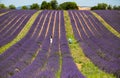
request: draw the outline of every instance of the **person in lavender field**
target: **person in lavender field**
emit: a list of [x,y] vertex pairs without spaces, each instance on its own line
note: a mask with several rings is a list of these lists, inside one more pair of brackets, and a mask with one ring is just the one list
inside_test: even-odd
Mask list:
[[50,42],[52,45],[53,38],[52,40],[52,35],[50,38]]
[[69,44],[72,44],[72,39],[70,37],[68,40]]

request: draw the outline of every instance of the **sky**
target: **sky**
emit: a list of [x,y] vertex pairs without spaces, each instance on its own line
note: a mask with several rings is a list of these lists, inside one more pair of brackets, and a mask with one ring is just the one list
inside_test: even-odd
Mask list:
[[[105,3],[109,4],[113,6],[114,5],[118,5],[116,6],[120,5],[120,0],[57,0],[59,4],[64,2],[71,1],[76,2],[78,6],[94,6],[98,4],[99,3]],[[40,3],[43,3],[41,2],[45,0],[1,0],[0,0],[0,3],[2,3],[6,5],[7,6],[9,6],[11,4],[15,5],[17,7],[25,5],[30,5],[34,3],[42,4]],[[48,2],[52,0],[46,0]]]

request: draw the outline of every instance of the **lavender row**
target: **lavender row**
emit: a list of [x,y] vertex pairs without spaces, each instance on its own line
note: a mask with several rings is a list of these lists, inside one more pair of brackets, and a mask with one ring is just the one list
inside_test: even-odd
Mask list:
[[[1,18],[0,21],[1,22],[0,26],[2,26],[3,23],[5,22],[6,22],[7,19],[9,18],[9,19],[14,15],[12,11],[10,11],[10,12],[1,16],[0,17]],[[4,22],[3,22],[3,21],[4,21]]]
[[[30,78],[34,78],[36,75],[37,77],[37,75],[40,71],[44,65],[44,64],[47,59],[46,60],[49,49],[49,47],[50,43],[49,38],[51,34],[51,30],[49,30],[48,33],[49,33],[45,38],[43,41],[43,43],[41,47],[41,49],[35,59],[32,63],[32,64],[28,66],[19,73],[14,75],[12,78],[15,78],[13,77],[17,78],[16,77],[19,78],[25,77],[28,78],[29,77]],[[49,20],[49,18],[46,20],[45,21]],[[32,70],[32,74],[31,72]],[[48,17],[48,16],[47,15],[47,17]],[[51,27],[50,26],[50,28],[51,28]],[[45,35],[45,34],[44,33],[44,35]],[[39,42],[39,39],[38,40]]]
[[[7,69],[7,67],[6,68],[7,70],[5,70],[5,69],[3,70],[4,72],[2,72],[1,77],[6,77],[6,78],[10,76],[10,73],[11,75],[14,75],[15,74],[15,69],[12,69],[13,67],[15,68],[17,66],[20,71],[22,68],[20,68],[20,66],[17,65],[20,65],[20,64],[23,65],[23,68],[25,66],[26,63],[25,63],[25,60],[27,62],[27,60],[29,61],[30,59],[23,59],[22,63],[21,62],[19,62],[22,57],[22,56],[20,56],[20,53],[21,55],[24,55],[25,52],[27,57],[28,56],[28,58],[30,58],[28,54],[30,53],[31,54],[29,50],[29,49],[31,50],[29,46],[31,46],[32,44],[34,44],[35,39],[33,38],[32,41],[31,40],[29,40],[29,38],[26,38],[27,39],[27,42],[24,42],[25,46],[22,45],[20,48],[24,48],[24,47],[26,48],[26,47],[29,47],[29,49],[25,50],[23,54],[22,51],[20,51],[20,49],[17,49],[16,51],[19,51],[17,53],[15,51],[11,55],[12,57],[9,57],[10,58],[16,57],[15,53],[18,54],[18,57],[17,57],[18,58],[17,61],[12,62],[11,66],[9,66],[9,64],[8,65],[9,66],[9,69]],[[32,51],[34,56],[35,51]],[[2,61],[1,63],[4,63],[5,61]],[[30,55],[32,59],[32,55]],[[34,48],[34,47],[31,47],[31,48]],[[34,50],[37,50],[37,49],[34,49]],[[3,64],[0,67],[2,67]],[[12,70],[10,70],[11,68]],[[32,34],[32,33],[29,33]],[[18,64],[17,61],[18,61]],[[29,52],[27,53],[27,52]],[[24,57],[25,58],[25,56]],[[15,67],[14,66],[15,65]],[[11,66],[13,66],[11,67]],[[8,71],[10,71],[8,72]],[[39,16],[40,17],[40,16]],[[35,27],[35,26],[34,27]],[[32,43],[31,42],[32,42]],[[30,44],[31,43],[31,44]],[[7,73],[6,73],[7,72]],[[12,74],[11,74],[12,73]]]
[[[46,10],[41,13],[40,14],[35,21],[28,33],[21,41],[17,43],[0,56],[0,57],[2,60],[0,62],[0,73],[1,71],[0,77],[7,78],[36,78],[43,77],[50,78],[48,77],[55,78],[55,74],[60,70],[60,53],[62,57],[62,65],[61,78],[70,78],[74,77],[79,78],[84,78],[84,77],[77,68],[73,60],[69,50],[67,39],[66,40],[64,21],[63,11],[48,11]],[[50,38],[51,34],[53,37],[53,42],[54,43],[50,44]],[[32,62],[32,56],[37,53],[38,53],[35,59]],[[69,67],[66,66],[69,64]]]
[[[24,38],[14,45],[0,56],[1,58],[0,57],[1,60],[0,61],[2,61],[8,57],[8,55],[12,54],[12,52],[13,52],[20,48],[26,41],[30,39],[36,27],[35,22],[30,29],[28,33]],[[37,21],[38,21],[42,14],[41,12],[36,20]]]
[[[89,11],[69,11],[69,13],[71,20],[74,33],[76,38],[80,43],[83,49],[86,56],[92,60],[95,65],[96,65],[101,69],[107,72],[116,74],[117,75],[119,74],[120,66],[119,68],[120,62],[119,64],[120,60],[119,58],[118,58],[120,54],[119,52],[120,40],[120,39],[115,36],[104,27]],[[109,67],[111,66],[112,68],[110,69]],[[101,62],[101,64],[98,63]],[[83,19],[84,21],[81,20]],[[106,63],[108,64],[103,64]],[[79,32],[81,33],[78,33]],[[95,59],[96,58],[98,59]]]
[[[11,77],[12,78],[37,78],[42,77],[51,78],[55,78],[55,75],[56,73],[59,69],[60,56],[59,53],[59,48],[61,49],[62,59],[63,60],[62,69],[61,78],[69,78],[73,77],[80,78],[84,78],[84,76],[80,73],[72,59],[69,49],[67,41],[65,34],[64,20],[63,11],[43,11],[47,14],[44,16],[43,17],[43,22],[39,21],[39,22],[44,23],[46,24],[42,24],[43,27],[37,26],[39,27],[43,30],[41,31],[41,30],[34,29],[33,33],[30,35],[34,35],[30,37],[32,39],[28,40],[25,40],[28,42],[24,42],[24,47],[22,44],[21,48],[28,47],[28,51],[27,49],[22,57],[20,56],[16,57],[18,61],[14,64],[13,64],[9,67],[4,69],[1,74],[2,74],[1,77],[7,78]],[[32,58],[30,54],[30,56],[27,54],[32,53],[36,51],[39,51],[36,58],[35,59],[31,64],[28,64],[27,60]],[[54,43],[50,44],[50,38],[51,34],[53,37],[53,42]],[[67,69],[66,65],[69,65],[66,63],[69,63],[70,66]],[[41,24],[35,22],[33,25]],[[23,54],[21,51],[19,53],[20,55]],[[40,34],[40,31],[42,32],[44,34]],[[14,57],[17,55],[10,55]],[[25,56],[27,57],[31,57],[29,58],[25,58]],[[4,61],[0,62],[3,63],[4,63]],[[49,23],[49,25],[47,24],[46,23]],[[44,39],[42,38],[43,36],[44,38]],[[41,46],[41,47],[38,46],[42,45]],[[41,44],[38,43],[40,42]],[[31,48],[34,47],[36,48]],[[18,51],[20,50],[15,50]],[[15,53],[17,54],[16,51]],[[20,59],[18,58],[21,57]],[[69,57],[71,58],[66,58]],[[38,32],[39,34],[37,34]],[[6,73],[7,71],[7,75]],[[37,38],[39,39],[36,39]]]
[[[28,48],[29,49],[24,52],[25,53],[20,52],[19,55],[20,55],[21,54],[25,54],[20,58],[18,58],[20,59],[16,61],[19,61],[14,64],[12,63],[10,67],[9,65],[9,68],[3,71],[5,72],[2,72],[1,77],[7,78],[14,75],[19,72],[21,71],[26,67],[32,62],[33,57],[38,50],[39,50],[40,46],[35,40],[35,38],[31,37],[33,38],[26,40],[28,41],[23,44],[25,44],[25,47],[32,46]],[[21,46],[21,48],[24,47],[24,46]],[[14,56],[17,56],[15,55],[11,54]],[[16,58],[21,57],[19,56]],[[18,49],[17,51],[19,51]]]
[[[102,31],[99,31],[99,34],[96,34],[97,32],[95,33],[96,35],[90,37],[89,38],[94,38],[95,37],[95,38],[99,38],[102,39],[103,36],[104,40],[107,40],[107,43],[106,43],[107,45],[111,45],[112,46],[113,45],[115,48],[118,48],[118,45],[119,45],[119,38],[116,37],[116,36],[115,36],[110,32],[104,26],[101,26],[103,24],[99,25],[99,28],[101,26],[102,29]],[[90,22],[86,19],[87,22]],[[114,43],[111,42],[114,40]],[[94,25],[94,26],[97,26],[97,25]],[[110,37],[112,37],[111,39]],[[92,29],[92,27],[91,28]],[[113,44],[111,45],[111,44]],[[89,24],[90,25],[90,24]],[[84,25],[85,26],[85,25]],[[104,30],[103,29],[104,29]],[[93,31],[93,30],[92,30]],[[104,32],[103,32],[104,31]],[[82,34],[82,33],[81,33]],[[86,35],[86,34],[85,34]],[[107,38],[107,39],[106,38]],[[100,41],[100,40],[99,40]],[[116,46],[116,47],[115,47]]]
[[68,44],[65,33],[66,33],[65,30],[64,20],[63,11],[61,15],[62,17],[61,16],[61,21],[60,25],[61,23],[60,34],[61,34],[60,41],[60,46],[62,58],[62,65],[61,78],[85,78],[80,72],[77,68],[77,67],[74,62],[71,55],[68,45]]
[[[34,12],[30,14],[30,12],[28,15],[24,15],[23,13],[22,18],[20,13],[19,15],[14,21],[14,22],[13,22],[6,27],[3,27],[3,30],[1,31],[0,42],[0,46],[2,46],[6,44],[15,38],[18,34],[24,27],[27,22],[30,18]],[[16,20],[18,22],[15,22]],[[18,19],[20,20],[17,20]]]
[[116,30],[119,32],[120,32],[120,20],[119,22],[120,18],[120,14],[119,11],[117,11],[111,10],[113,11],[107,10],[102,10],[104,11],[100,10],[101,11],[96,10],[93,12],[96,12],[98,14],[109,24]]
[[22,21],[16,24],[16,29],[15,27],[11,29],[8,33],[6,33],[7,31],[3,34],[2,35],[1,39],[0,40],[0,46],[2,46],[8,43],[14,39],[20,32],[24,27],[28,20],[29,20],[30,16],[26,16],[23,20],[22,18]]
[[22,15],[16,14],[16,16],[11,17],[6,24],[3,24],[0,28],[0,34],[4,33],[8,28],[9,30],[10,25],[11,27],[16,21],[17,23],[17,21],[20,17]]
[[9,23],[10,19],[13,20],[11,19],[17,15],[21,15],[23,14],[27,15],[25,14],[30,14],[30,15],[36,12],[37,11],[31,10],[33,11],[25,10],[20,11],[22,10],[11,10],[10,12],[6,14],[1,16],[0,19],[1,17],[0,22],[0,27],[3,26],[5,26],[8,21]]
[[[24,21],[27,17],[29,20],[30,16],[26,15],[22,14],[24,15],[19,15],[17,16],[16,14],[17,18],[16,19],[12,18],[16,21],[10,22],[12,23],[8,25],[7,22],[5,26],[4,25],[1,31],[1,35],[2,34],[0,37],[1,40],[3,38],[1,37],[6,37],[8,33],[12,33],[12,31],[13,31],[17,28],[18,28],[21,23],[22,25]],[[10,20],[11,20],[11,19],[10,18]],[[26,19],[26,21],[27,21],[27,20]],[[9,23],[9,22],[8,21],[8,23]],[[14,23],[13,24],[13,22],[14,22]]]
[[0,9],[0,14],[3,13],[8,12],[10,10],[4,9]]
[[[5,59],[10,55],[24,44],[25,41],[26,43],[26,40],[30,39],[36,27],[36,24],[34,23],[28,32],[26,36],[14,45],[9,49],[2,54],[0,56],[0,62],[4,60]],[[38,21],[42,14],[42,12],[41,12],[36,19],[36,23]]]
[[45,78],[43,77],[48,78],[55,78],[55,73],[58,71],[59,67],[59,45],[58,47],[59,41],[59,16],[58,18],[59,14],[59,11],[55,11],[54,16],[55,14],[54,19],[51,19],[51,21],[56,21],[54,25],[54,23],[51,25],[49,26],[53,26],[52,31],[51,29],[53,38],[53,40],[52,44],[50,44],[49,48],[50,46],[49,51],[47,59],[46,57],[47,60],[45,66],[44,64],[44,68],[43,68],[39,71],[37,76],[33,78],[43,78],[41,77]]
[[[30,11],[32,12],[26,11],[27,12],[21,11],[17,10],[19,11],[16,10],[14,11],[12,11],[6,14],[1,17],[0,18],[1,18],[0,21],[1,19],[0,24],[0,30],[1,28],[0,32],[1,32],[6,29],[10,29],[9,28],[10,27],[11,29],[11,26],[18,22],[19,22],[20,18],[26,15],[30,15],[30,16],[34,14],[36,11]],[[3,18],[4,18],[4,19],[3,20]],[[19,20],[18,21],[18,19],[19,19]],[[7,28],[7,27],[8,27],[8,28]]]

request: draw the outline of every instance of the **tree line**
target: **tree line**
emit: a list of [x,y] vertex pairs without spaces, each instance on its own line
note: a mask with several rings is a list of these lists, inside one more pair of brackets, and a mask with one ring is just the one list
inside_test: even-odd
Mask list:
[[[21,7],[21,9],[26,10],[30,9],[31,10],[35,9],[36,10],[46,10],[44,9],[53,10],[78,10],[78,7],[76,3],[74,2],[65,2],[58,5],[58,4],[57,0],[52,0],[49,2],[45,1],[41,1],[43,2],[39,5],[38,3],[34,3],[31,5],[29,6],[31,7],[25,6],[25,5]],[[95,6],[91,7],[91,10],[120,10],[120,6],[116,6],[115,4],[115,6],[109,5],[105,3],[99,3]],[[7,7],[3,4],[1,2],[0,4],[0,9],[16,9],[16,6],[12,4]]]
[[120,6],[118,6],[114,5],[114,6],[106,4],[107,3],[98,3],[100,4],[96,4],[98,5],[96,6],[91,7],[91,10],[120,10]]
[[[35,9],[36,10],[46,10],[44,9],[53,10],[68,10],[72,9],[70,10],[75,9],[77,10],[78,8],[77,4],[74,2],[65,2],[58,5],[58,4],[57,0],[51,0],[50,2],[44,1],[43,0],[40,6],[38,3],[34,3],[31,5],[29,6],[31,7],[26,6],[22,6],[21,9],[26,10],[30,9],[31,10]],[[3,4],[0,4],[0,9],[16,9],[15,5],[12,5],[12,4],[7,7]]]
[[4,4],[0,4],[0,9],[16,9],[16,7],[15,6],[11,4],[11,5],[8,6],[10,7],[6,7]]

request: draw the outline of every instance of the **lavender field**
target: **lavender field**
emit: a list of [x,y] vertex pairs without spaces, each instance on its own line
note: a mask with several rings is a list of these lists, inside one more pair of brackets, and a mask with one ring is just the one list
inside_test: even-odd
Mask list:
[[[72,43],[70,44],[66,35],[66,31],[67,33],[64,11],[60,10],[42,10],[37,16],[34,20],[35,20],[26,34],[20,41],[16,42],[11,46],[0,54],[0,78],[85,78],[89,77],[85,75],[77,66],[73,56],[69,45],[72,45]],[[82,49],[86,59],[87,58],[97,67],[101,70],[106,73],[112,74],[114,76],[110,78],[119,78],[120,76],[120,38],[119,38],[109,31],[90,11],[88,11],[68,10],[68,15],[72,29],[73,33],[77,43],[79,44],[79,48],[83,48]],[[25,29],[26,25],[32,17],[38,11],[36,10],[0,10],[0,14],[4,14],[0,16],[0,50],[2,50],[2,48],[6,48],[6,45],[12,41]],[[119,16],[119,11],[93,11],[99,14],[107,23],[111,25],[112,28],[119,32],[119,20],[120,14]],[[100,78],[99,75],[98,76],[90,77],[88,78]],[[50,38],[52,35],[52,42],[50,42]],[[107,17],[107,13],[111,15],[111,16]],[[112,15],[112,13],[117,15],[113,16]],[[24,32],[21,34],[25,34]],[[71,47],[74,48],[76,47]]]
[[110,10],[104,11],[100,10],[102,11],[96,10],[94,12],[98,13],[102,18],[116,30],[120,33],[120,25],[119,27],[120,23],[120,11],[116,10],[118,11],[115,10],[111,11]]
[[113,73],[119,76],[120,74],[120,57],[119,59],[120,51],[119,47],[120,45],[120,38],[117,37],[104,27],[89,11],[69,11],[70,19],[71,17],[72,26],[74,33],[75,37],[80,44],[86,56],[91,59],[91,61],[101,69],[109,73]]

